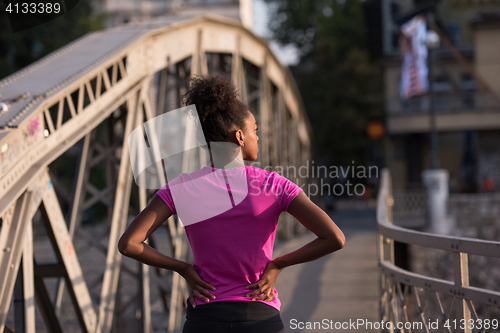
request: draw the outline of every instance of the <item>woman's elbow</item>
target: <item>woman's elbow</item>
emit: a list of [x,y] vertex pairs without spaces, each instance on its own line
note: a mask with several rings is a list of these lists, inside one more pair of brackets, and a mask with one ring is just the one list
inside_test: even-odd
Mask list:
[[337,251],[341,249],[345,246],[346,242],[346,240],[345,236],[343,232],[341,232],[338,234],[336,233],[332,238],[331,242],[331,246],[332,252]]
[[123,236],[119,239],[118,244],[118,251],[123,255],[128,256],[130,251],[130,243],[128,239],[125,237]]
[[338,245],[339,243],[339,248],[338,248],[339,250],[343,248],[344,247],[346,243],[346,239],[344,233],[340,232],[342,233],[337,237]]

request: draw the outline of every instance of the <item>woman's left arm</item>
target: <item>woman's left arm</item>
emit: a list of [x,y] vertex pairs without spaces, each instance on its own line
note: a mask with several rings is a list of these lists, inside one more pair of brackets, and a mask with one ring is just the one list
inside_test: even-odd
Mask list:
[[118,242],[118,248],[120,253],[146,264],[175,271],[184,277],[193,291],[195,297],[204,301],[209,301],[206,297],[215,298],[207,289],[215,290],[214,287],[204,282],[190,264],[167,256],[146,244],[145,241],[158,227],[172,215],[171,210],[159,196],[156,194],[148,205],[140,214],[136,216]]

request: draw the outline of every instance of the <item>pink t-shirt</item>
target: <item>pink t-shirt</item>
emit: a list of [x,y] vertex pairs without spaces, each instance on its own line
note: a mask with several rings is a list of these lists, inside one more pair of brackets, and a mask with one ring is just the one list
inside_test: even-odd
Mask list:
[[[267,265],[271,261],[276,229],[279,215],[287,209],[290,203],[302,189],[296,184],[275,172],[270,172],[256,167],[247,166],[226,170],[207,167],[190,174],[183,174],[171,181],[157,192],[173,213],[177,215],[176,204],[185,212],[185,230],[193,252],[195,269],[203,280],[216,288],[212,293],[217,297],[209,302],[226,301],[250,301],[251,297],[244,296],[253,290],[244,289],[249,285],[258,282],[262,276]],[[275,300],[268,302],[261,301],[279,310],[281,303],[275,289]],[[198,219],[191,213],[199,211]],[[207,304],[197,299],[195,304]],[[243,179],[245,186],[240,186]],[[184,219],[179,211],[179,218]],[[221,192],[226,194],[225,200]]]

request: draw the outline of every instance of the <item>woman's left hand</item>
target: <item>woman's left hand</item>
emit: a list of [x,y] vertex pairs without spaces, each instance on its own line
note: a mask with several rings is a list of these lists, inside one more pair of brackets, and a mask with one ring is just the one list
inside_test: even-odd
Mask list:
[[267,266],[265,271],[261,279],[257,283],[247,286],[246,289],[256,289],[245,296],[249,297],[256,296],[251,299],[253,300],[257,300],[272,301],[275,297],[274,288],[277,278],[279,274],[283,269],[278,268],[272,260]]

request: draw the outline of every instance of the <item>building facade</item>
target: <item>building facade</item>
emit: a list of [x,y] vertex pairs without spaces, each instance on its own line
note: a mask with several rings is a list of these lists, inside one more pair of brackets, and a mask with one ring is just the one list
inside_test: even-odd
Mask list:
[[[383,29],[384,51],[384,69],[385,101],[387,116],[386,122],[388,135],[387,163],[393,175],[393,184],[396,189],[416,189],[423,187],[421,176],[422,171],[431,167],[430,137],[431,121],[431,102],[435,113],[435,123],[438,136],[439,167],[449,171],[450,179],[449,186],[450,193],[463,193],[497,191],[500,186],[500,68],[500,23],[499,2],[494,0],[478,3],[473,1],[447,0],[439,2],[434,6],[427,6],[425,1],[402,1],[383,2],[384,25]],[[434,28],[441,34],[441,46],[433,51],[432,64],[433,102],[429,93],[404,100],[400,99],[401,59],[397,45],[398,27],[414,15],[422,13],[435,24]]]
[[253,20],[252,0],[104,0],[101,10],[107,13],[109,17],[108,26],[111,27],[130,22],[143,22],[161,16],[171,16],[194,17],[209,13],[240,20],[246,28],[251,29]]

